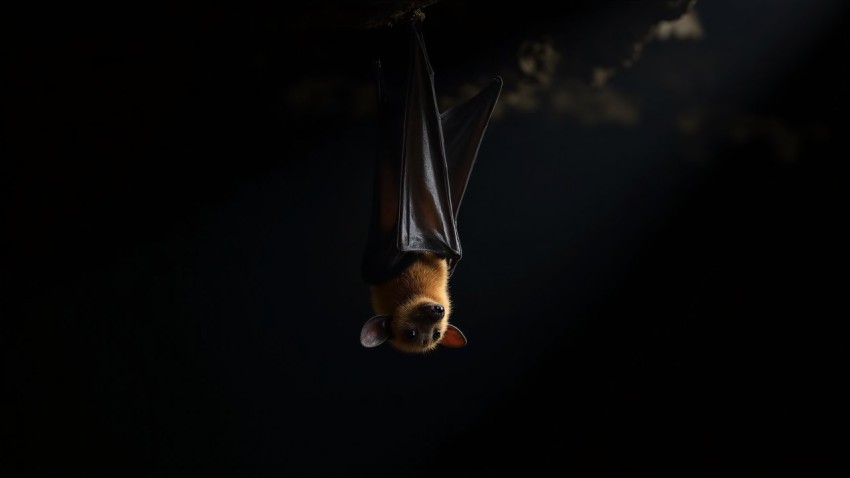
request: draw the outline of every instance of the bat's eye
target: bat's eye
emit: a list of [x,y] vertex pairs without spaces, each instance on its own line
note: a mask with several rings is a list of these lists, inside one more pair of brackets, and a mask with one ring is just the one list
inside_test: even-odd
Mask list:
[[415,339],[417,335],[417,334],[416,330],[412,329],[408,329],[404,331],[404,335],[406,339],[411,340]]
[[437,341],[440,337],[441,336],[440,331],[436,330],[433,333],[433,340]]

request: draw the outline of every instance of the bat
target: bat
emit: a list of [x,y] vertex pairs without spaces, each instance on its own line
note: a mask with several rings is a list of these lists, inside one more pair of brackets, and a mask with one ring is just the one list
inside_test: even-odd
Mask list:
[[498,75],[474,97],[441,113],[438,108],[434,85],[434,73],[427,54],[421,28],[421,17],[413,15],[409,29],[410,49],[407,64],[397,65],[377,62],[378,108],[378,134],[369,232],[361,264],[361,275],[371,289],[371,301],[375,315],[366,321],[361,330],[360,341],[364,347],[375,347],[387,342],[402,352],[421,353],[432,351],[439,346],[463,347],[468,341],[460,329],[449,322],[451,311],[449,280],[462,255],[457,228],[457,215],[486,129],[502,89],[502,80]]

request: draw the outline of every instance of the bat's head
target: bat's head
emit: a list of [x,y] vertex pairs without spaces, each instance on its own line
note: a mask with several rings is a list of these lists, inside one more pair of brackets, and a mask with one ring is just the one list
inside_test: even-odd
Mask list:
[[361,330],[361,344],[366,347],[374,347],[387,342],[400,351],[418,353],[432,351],[440,345],[451,347],[461,347],[467,344],[466,338],[460,330],[449,323],[451,307],[448,291],[448,268],[446,260],[433,254],[425,253],[416,256],[416,260],[396,276],[384,283],[372,287],[373,306],[377,314],[366,322]]
[[361,330],[361,344],[366,347],[374,347],[388,341],[395,348],[402,351],[412,353],[422,353],[432,351],[439,345],[451,347],[461,347],[466,345],[467,341],[463,333],[448,321],[450,309],[449,303],[443,304],[426,297],[417,297],[397,307],[391,315],[380,315],[373,317],[366,322]]

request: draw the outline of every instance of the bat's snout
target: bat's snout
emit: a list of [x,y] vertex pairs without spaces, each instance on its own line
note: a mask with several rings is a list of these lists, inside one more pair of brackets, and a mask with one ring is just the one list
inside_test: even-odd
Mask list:
[[442,305],[438,304],[428,303],[430,304],[424,304],[419,307],[419,314],[422,318],[431,322],[436,322],[441,320],[445,315],[445,309]]

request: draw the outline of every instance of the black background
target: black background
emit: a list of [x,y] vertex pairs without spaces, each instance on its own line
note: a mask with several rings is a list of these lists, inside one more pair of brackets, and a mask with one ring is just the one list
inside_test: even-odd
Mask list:
[[[366,29],[287,24],[287,8],[186,8],[32,12],[6,18],[2,146],[2,398],[2,476],[513,476],[533,474],[729,476],[791,471],[808,476],[837,476],[846,470],[844,280],[842,227],[847,86],[847,12],[840,2],[699,2],[703,38],[648,42],[634,65],[617,72],[606,85],[629,98],[640,116],[634,121],[589,122],[541,102],[529,111],[509,107],[517,86],[516,51],[521,41],[567,31],[554,42],[564,57],[557,74],[587,79],[588,65],[612,63],[631,42],[617,34],[658,2],[588,2],[553,13],[534,1],[504,10],[469,3],[428,7],[425,31],[440,92],[497,73],[506,78],[501,111],[490,124],[464,203],[459,225],[465,253],[451,283],[455,322],[471,341],[466,348],[410,357],[388,348],[362,349],[356,338],[371,309],[358,269],[368,221],[374,132],[370,65],[383,34]],[[689,114],[699,118],[697,132],[676,126]]]

